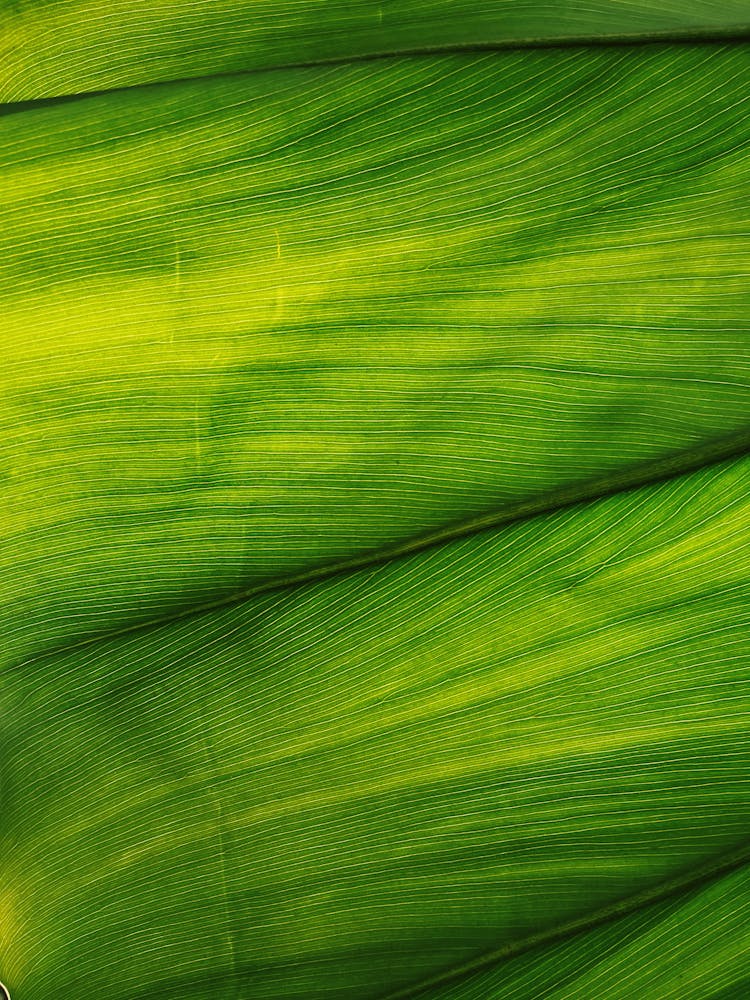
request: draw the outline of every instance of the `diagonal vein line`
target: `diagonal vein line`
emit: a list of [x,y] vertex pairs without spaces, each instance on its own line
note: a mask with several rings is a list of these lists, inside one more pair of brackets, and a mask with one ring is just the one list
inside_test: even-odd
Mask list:
[[492,40],[485,42],[452,43],[442,45],[400,48],[360,54],[316,59],[194,76],[186,76],[137,84],[13,102],[0,101],[0,116],[52,105],[147,88],[164,87],[196,80],[208,81],[229,76],[245,76],[263,73],[337,65],[345,65],[394,58],[414,58],[477,52],[501,52],[531,49],[555,49],[651,45],[725,44],[731,42],[741,43],[750,41],[750,22],[729,28],[692,29],[600,35],[574,35],[562,37],[534,37]]
[[241,603],[259,594],[314,582],[386,563],[476,533],[563,509],[578,504],[589,503],[621,492],[654,484],[690,473],[709,465],[742,457],[750,451],[750,425],[743,430],[705,442],[701,445],[578,483],[546,492],[460,522],[453,522],[433,532],[415,536],[386,548],[368,551],[346,559],[320,565],[292,574],[263,581],[208,601],[191,605],[159,616],[87,636],[75,642],[61,643],[12,665],[16,669],[47,659],[63,651],[89,646],[97,642],[135,633]]
[[378,1000],[407,1000],[419,997],[425,990],[450,984],[537,948],[551,945],[636,912],[646,907],[693,890],[750,862],[750,840],[728,852],[712,858],[702,864],[639,892],[585,915],[533,934],[475,958],[468,962],[412,985],[384,995]]

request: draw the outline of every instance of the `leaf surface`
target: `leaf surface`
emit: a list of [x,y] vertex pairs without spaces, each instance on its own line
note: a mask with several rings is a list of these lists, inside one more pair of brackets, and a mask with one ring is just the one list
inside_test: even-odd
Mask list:
[[653,475],[642,463],[689,457],[722,437],[721,449],[743,447],[750,415],[748,331],[748,47],[670,46],[446,56],[271,73],[128,91],[10,116],[3,120],[5,173],[1,259],[6,345],[4,449],[7,492],[3,619],[8,653],[17,657],[341,560],[367,556],[473,518],[513,516],[520,505],[556,506],[569,490],[598,493],[602,475],[621,485]]
[[568,40],[673,36],[704,37],[750,31],[750,0],[676,0],[656,5],[635,0],[550,0],[544,3],[539,0],[333,0],[214,0],[198,4],[180,0],[152,0],[147,5],[129,0],[57,0],[1,0],[0,7],[3,28],[0,55],[0,101],[18,101],[260,68],[357,58],[402,51],[478,46],[499,46],[564,42]]
[[633,996],[649,1000],[704,1000],[707,996],[719,1000],[739,1000],[748,993],[748,956],[750,952],[750,868],[745,866],[707,884],[583,932],[553,947],[534,949],[512,960],[489,964],[485,971],[411,994],[414,1000],[524,1000],[533,996],[550,1000],[578,1000],[582,997],[605,997],[609,1000],[630,1000]]
[[262,595],[225,608],[43,658],[3,677],[11,724],[5,757],[11,792],[3,817],[4,873],[10,932],[3,964],[20,1000],[54,997],[377,997],[601,908],[736,849],[748,825],[748,459],[742,460],[479,534],[381,565]]
[[[0,734],[0,976],[16,1000],[571,1000],[741,997],[747,985],[748,633],[750,491],[748,360],[748,45],[733,43],[573,47],[407,56],[145,86],[20,109],[2,117],[0,262],[4,332]],[[112,74],[137,64],[142,75],[101,78],[100,46],[133,23],[83,18],[80,5],[7,7],[18,20],[53,15],[69,59],[36,46],[49,94],[160,78],[185,7],[156,5],[136,48],[115,47]],[[204,72],[193,39],[218,41],[195,15],[178,73]],[[701,24],[716,7],[698,4],[662,15]],[[28,61],[13,96],[40,96]],[[65,46],[65,18],[82,27],[78,48]],[[597,7],[586,9],[587,34],[599,30]],[[266,60],[292,57],[270,38]],[[623,17],[657,15],[622,4]]]

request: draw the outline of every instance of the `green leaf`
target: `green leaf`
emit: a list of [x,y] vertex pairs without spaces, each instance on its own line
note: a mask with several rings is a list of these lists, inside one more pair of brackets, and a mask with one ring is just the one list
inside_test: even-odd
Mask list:
[[4,320],[12,361],[6,380],[7,529],[12,545],[0,586],[7,651],[17,656],[330,563],[358,557],[470,519],[507,516],[650,478],[644,462],[676,459],[677,470],[709,460],[713,438],[730,437],[719,449],[743,449],[749,415],[747,333],[748,48],[666,46],[448,56],[252,75],[129,91],[11,115],[0,121],[5,177],[0,255]]
[[552,1000],[578,1000],[582,997],[606,997],[610,1000],[631,1000],[632,996],[652,1000],[703,1000],[708,996],[720,1000],[738,1000],[748,994],[748,955],[750,948],[750,870],[747,866],[700,887],[680,893],[679,897],[652,904],[619,919],[612,920],[544,950],[535,950],[502,963],[492,964],[475,975],[433,986],[424,992],[411,992],[414,999],[428,997],[432,1000],[515,1000],[543,996]]
[[666,4],[649,4],[636,0],[525,0],[326,0],[319,2],[283,0],[211,0],[200,4],[181,0],[152,0],[148,4],[125,2],[114,6],[106,0],[0,0],[0,17],[4,18],[0,57],[0,101],[17,101],[275,66],[367,57],[377,54],[461,46],[502,46],[588,39],[627,39],[656,36],[711,37],[750,31],[750,0],[674,0]]
[[[741,997],[746,988],[748,824],[749,368],[747,45],[686,43],[548,48],[413,56],[168,83],[20,108],[2,118],[0,262],[4,332],[0,734],[0,977],[16,1000],[495,1000]],[[55,16],[82,29],[69,61],[35,46],[43,92],[27,57],[15,97],[105,85],[86,38],[103,46],[102,21],[63,5]],[[160,15],[179,26],[180,8],[155,7],[153,27],[112,62],[123,83],[162,76]],[[187,34],[181,75],[204,71]],[[55,8],[13,7],[19,23]],[[267,61],[291,56],[269,40]],[[465,7],[466,31],[483,27]]]
[[749,460],[743,460],[454,541],[402,559],[282,590],[47,657],[5,674],[8,801],[3,813],[4,976],[21,1000],[67,997],[379,997],[493,950],[590,915],[734,850],[747,831],[747,656]]

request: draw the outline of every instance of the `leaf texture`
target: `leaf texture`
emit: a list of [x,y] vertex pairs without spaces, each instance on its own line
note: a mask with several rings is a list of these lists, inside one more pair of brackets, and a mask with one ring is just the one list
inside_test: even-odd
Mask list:
[[363,0],[211,0],[207,3],[191,3],[186,0],[153,0],[147,6],[127,0],[60,0],[1,0],[0,7],[3,29],[0,45],[0,101],[18,101],[284,65],[358,58],[393,52],[471,46],[494,46],[547,43],[594,38],[598,40],[666,35],[697,37],[750,31],[750,0],[675,0],[657,5],[638,0],[549,0],[382,0],[376,3]]
[[551,948],[522,955],[515,960],[496,965],[473,977],[410,993],[413,997],[434,1000],[526,1000],[530,997],[558,1000],[578,1000],[582,997],[601,997],[610,1000],[631,1000],[634,996],[648,1000],[703,1000],[708,996],[720,1000],[740,1000],[749,992],[748,961],[750,954],[750,869],[746,866],[709,884],[589,931]]
[[[3,370],[0,730],[0,977],[16,1000],[697,1000],[738,1000],[748,991],[750,456],[747,45],[729,41],[407,55],[143,86],[12,109],[0,119]],[[421,46],[538,38],[542,7],[483,7],[431,4],[382,6],[382,33],[356,29],[377,7],[267,5],[262,9],[155,4],[144,10],[77,4],[10,4],[12,100],[291,61],[321,61],[416,45],[410,32],[430,26]],[[657,10],[625,4],[544,7],[547,36],[611,33],[737,26],[746,5],[677,4]]]
[[473,536],[373,568],[267,594],[236,605],[49,657],[6,674],[3,689],[12,710],[6,758],[12,795],[3,816],[5,879],[12,931],[3,959],[21,1000],[58,996],[157,997],[379,997],[491,949],[600,908],[733,848],[747,834],[748,806],[748,459]]
[[11,116],[4,120],[3,307],[8,365],[5,377],[6,563],[2,620],[12,658],[337,560],[369,553],[477,517],[612,475],[746,431],[750,417],[748,330],[748,47],[674,46],[490,54],[375,62],[357,66],[279,72],[123,92]]

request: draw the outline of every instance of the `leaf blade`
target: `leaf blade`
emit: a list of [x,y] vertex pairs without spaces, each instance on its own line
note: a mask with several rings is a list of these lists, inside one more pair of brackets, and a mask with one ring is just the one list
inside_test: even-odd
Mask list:
[[16,910],[2,974],[25,1000],[63,992],[74,1000],[95,988],[104,995],[229,996],[235,990],[266,997],[378,996],[495,947],[616,901],[732,849],[746,832],[748,465],[746,458],[651,487],[473,536],[377,568],[252,599],[246,604],[52,657],[3,676],[3,692],[15,710],[6,765],[13,779],[12,809],[3,813],[4,858],[6,886]]
[[625,38],[631,40],[656,36],[699,38],[746,33],[750,28],[750,4],[745,0],[727,0],[719,6],[704,0],[681,0],[664,8],[625,0],[598,0],[596,4],[507,0],[491,5],[475,0],[386,0],[382,3],[303,4],[274,0],[259,7],[244,0],[231,0],[199,6],[158,0],[145,11],[136,3],[122,3],[113,18],[110,7],[94,0],[80,0],[57,8],[38,2],[20,5],[5,1],[5,45],[1,54],[0,101],[18,101],[194,77],[331,60],[347,60],[391,53],[492,45],[516,45]]
[[415,998],[428,996],[437,1000],[477,1000],[481,997],[496,1000],[541,996],[554,1000],[571,1000],[575,997],[599,995],[625,999],[636,994],[652,1000],[712,997],[723,1000],[741,996],[746,986],[748,879],[749,867],[745,866],[682,892],[678,897],[657,902],[645,909],[572,937],[567,941],[521,956],[459,982],[410,994]]
[[748,423],[747,246],[741,189],[747,178],[746,48],[697,47],[457,57],[261,75],[110,95],[6,118],[8,198],[3,254],[8,345],[6,461],[11,502],[5,520],[8,566],[4,624],[11,659],[329,563],[372,553],[423,534],[705,444],[717,435],[743,432]]

